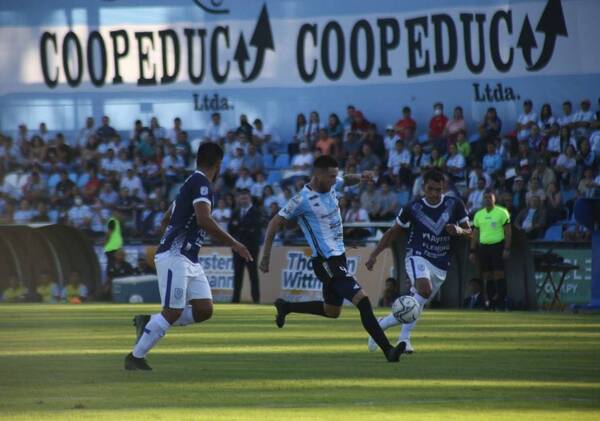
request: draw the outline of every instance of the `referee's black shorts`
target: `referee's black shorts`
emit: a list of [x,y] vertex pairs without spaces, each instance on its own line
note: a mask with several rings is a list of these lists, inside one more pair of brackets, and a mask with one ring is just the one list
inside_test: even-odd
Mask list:
[[504,271],[504,264],[503,255],[504,245],[504,241],[493,244],[480,244],[479,251],[478,249],[480,267],[482,272],[489,272]]

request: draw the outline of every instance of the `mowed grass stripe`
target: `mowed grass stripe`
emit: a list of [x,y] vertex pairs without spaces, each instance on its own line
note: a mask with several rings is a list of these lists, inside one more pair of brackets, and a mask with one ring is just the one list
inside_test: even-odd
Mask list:
[[[426,311],[413,336],[417,354],[403,357],[399,365],[387,364],[380,353],[367,353],[365,336],[356,310],[347,307],[339,320],[292,315],[284,330],[274,327],[272,306],[216,305],[214,319],[205,324],[172,329],[148,359],[156,370],[151,373],[132,373],[122,370],[122,357],[130,350],[133,339],[132,315],[157,310],[156,305],[87,305],[80,306],[2,305],[0,313],[0,417],[14,419],[200,419],[410,419],[504,419],[516,416],[526,419],[592,419],[600,417],[600,316],[550,313],[481,313],[450,311]],[[399,329],[387,331],[394,341]]]

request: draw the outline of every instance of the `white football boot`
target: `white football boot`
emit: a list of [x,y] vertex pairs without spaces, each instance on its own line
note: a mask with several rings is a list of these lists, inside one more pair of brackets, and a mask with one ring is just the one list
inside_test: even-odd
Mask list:
[[409,354],[411,354],[415,351],[414,350],[411,344],[410,339],[402,339],[398,341],[398,343],[403,342],[406,344],[404,353]]

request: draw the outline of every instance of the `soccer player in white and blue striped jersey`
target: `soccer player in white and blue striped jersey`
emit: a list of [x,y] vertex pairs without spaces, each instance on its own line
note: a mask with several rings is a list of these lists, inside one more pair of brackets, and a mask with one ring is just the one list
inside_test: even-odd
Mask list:
[[[351,301],[359,310],[363,326],[383,351],[388,362],[397,362],[403,350],[404,344],[393,347],[389,342],[374,315],[370,301],[354,277],[348,273],[344,246],[342,220],[334,186],[339,182],[337,161],[329,156],[319,156],[314,163],[314,171],[310,182],[283,207],[280,212],[272,218],[267,229],[260,268],[264,272],[268,272],[272,242],[277,231],[284,227],[287,221],[296,220],[311,248],[313,256],[312,260],[314,273],[322,283],[323,300],[303,302],[289,302],[279,298],[274,304],[277,310],[276,323],[278,327],[282,328],[289,313],[311,314],[329,318],[339,317],[344,299]],[[362,175],[346,175],[343,180],[345,184],[356,184],[363,179],[371,179],[372,173],[366,172]]]

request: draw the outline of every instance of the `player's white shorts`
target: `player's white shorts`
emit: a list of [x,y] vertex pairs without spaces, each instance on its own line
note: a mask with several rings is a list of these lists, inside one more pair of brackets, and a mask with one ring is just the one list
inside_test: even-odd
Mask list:
[[430,280],[432,288],[432,294],[430,295],[430,299],[435,296],[445,281],[447,272],[438,268],[432,264],[426,259],[420,256],[407,256],[405,259],[406,272],[412,284],[411,290],[412,294],[416,292],[415,285],[416,279],[422,278],[426,278]]
[[194,263],[183,256],[171,255],[168,251],[155,256],[155,263],[157,271],[159,290],[163,307],[180,309],[185,307],[190,300],[197,299],[212,299],[212,295],[209,283],[200,263]]

